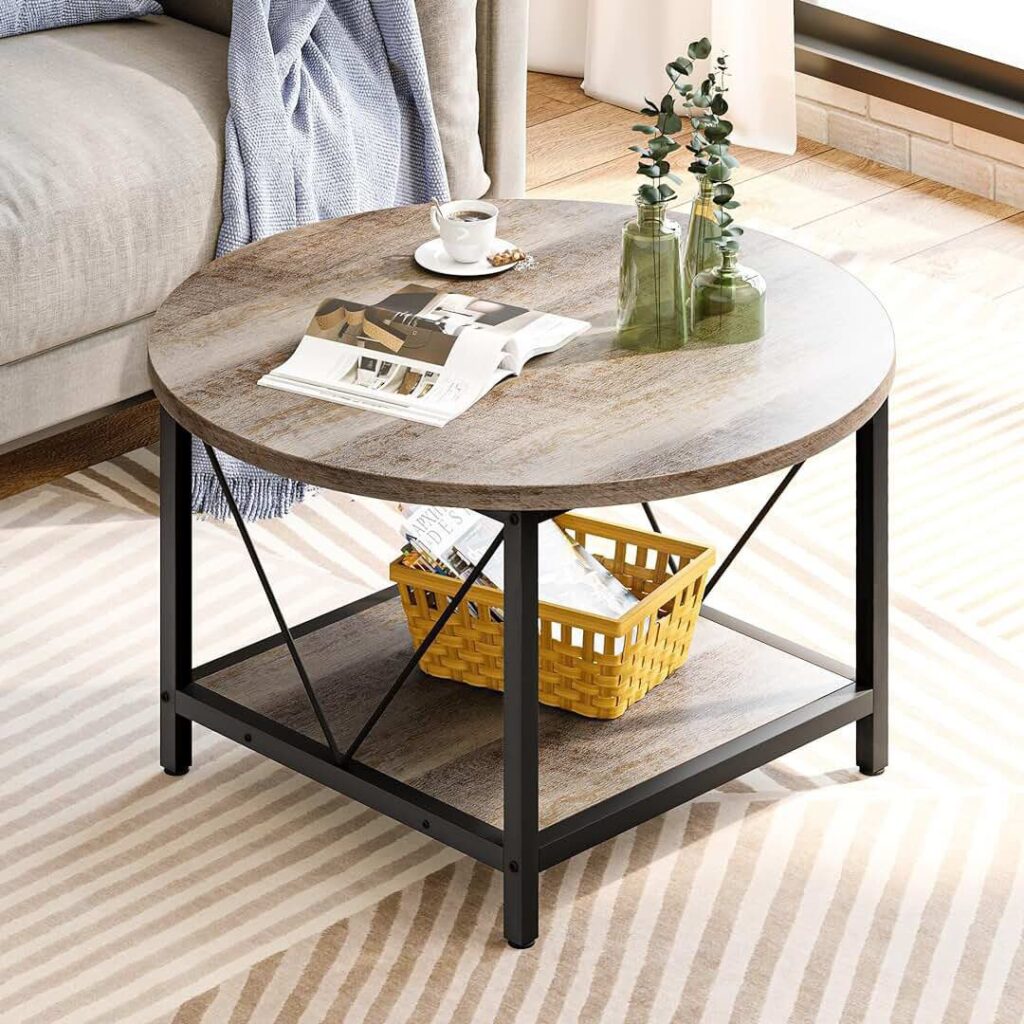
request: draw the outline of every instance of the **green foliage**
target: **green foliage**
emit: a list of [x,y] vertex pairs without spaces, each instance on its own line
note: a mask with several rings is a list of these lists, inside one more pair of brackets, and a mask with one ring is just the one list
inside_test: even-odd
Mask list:
[[693,59],[705,59],[710,55],[712,47],[710,40],[706,37],[700,40],[690,43],[688,49],[688,56]]
[[[654,124],[636,124],[632,129],[645,135],[646,145],[633,145],[628,148],[639,156],[637,172],[644,180],[637,190],[637,198],[650,206],[678,198],[668,181],[681,184],[680,176],[671,172],[668,156],[685,147],[674,137],[682,131],[685,118],[692,133],[684,144],[689,157],[688,172],[713,183],[713,200],[722,237],[718,244],[724,251],[736,251],[742,231],[728,211],[740,207],[729,179],[739,162],[730,152],[733,124],[723,116],[730,110],[727,98],[728,56],[719,54],[697,85],[687,80],[694,72],[695,62],[707,60],[712,52],[712,43],[706,37],[689,44],[686,56],[679,56],[664,67],[671,86],[658,103],[645,96],[641,114],[654,120]],[[684,113],[678,113],[677,104],[683,105]]]

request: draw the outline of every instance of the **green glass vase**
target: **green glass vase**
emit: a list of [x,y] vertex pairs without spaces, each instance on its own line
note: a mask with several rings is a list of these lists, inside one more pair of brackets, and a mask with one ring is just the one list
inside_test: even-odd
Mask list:
[[685,343],[689,333],[688,303],[683,274],[680,224],[666,217],[667,203],[649,204],[637,199],[637,217],[624,223],[622,236],[617,325],[619,345],[627,348],[656,351],[680,348]]
[[718,265],[718,250],[715,243],[721,238],[721,231],[716,218],[716,210],[713,201],[713,184],[708,178],[701,176],[698,193],[692,204],[688,223],[684,253],[684,285],[687,295],[691,294],[693,283],[699,273]]
[[693,317],[692,340],[704,344],[726,344],[754,341],[763,336],[765,328],[765,306],[766,284],[762,276],[755,271],[738,263],[738,251],[723,249],[719,265],[696,276],[692,291]]

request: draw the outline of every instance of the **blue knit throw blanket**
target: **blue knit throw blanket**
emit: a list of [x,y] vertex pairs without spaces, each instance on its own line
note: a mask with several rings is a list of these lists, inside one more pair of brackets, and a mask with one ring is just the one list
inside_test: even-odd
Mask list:
[[[229,112],[227,117],[222,223],[216,255],[299,225],[371,209],[448,198],[448,187],[413,0],[234,0],[228,59]],[[281,516],[310,492],[307,484],[275,477],[220,452],[217,456],[243,517],[252,520]],[[229,508],[201,444],[193,448],[193,511],[227,519]],[[310,310],[325,296],[310,295]]]

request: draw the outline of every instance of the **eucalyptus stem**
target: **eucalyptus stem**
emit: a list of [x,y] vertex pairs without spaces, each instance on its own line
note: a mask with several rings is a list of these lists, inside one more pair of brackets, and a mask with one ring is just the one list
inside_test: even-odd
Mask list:
[[637,172],[644,180],[637,188],[637,201],[651,206],[672,201],[678,195],[668,182],[679,184],[681,179],[671,171],[669,156],[683,146],[676,138],[683,130],[683,119],[676,111],[677,100],[682,103],[692,131],[686,146],[692,157],[688,170],[699,179],[706,177],[713,182],[713,200],[720,235],[715,244],[721,249],[737,251],[742,229],[735,225],[731,211],[739,207],[730,179],[739,162],[730,152],[733,124],[724,117],[730,108],[724,94],[728,91],[728,57],[723,53],[718,55],[697,88],[689,79],[697,62],[709,59],[712,49],[711,41],[706,37],[688,44],[687,54],[665,65],[670,87],[658,104],[646,97],[641,113],[655,119],[653,124],[635,124],[633,130],[645,136],[645,143],[628,147],[639,156]]

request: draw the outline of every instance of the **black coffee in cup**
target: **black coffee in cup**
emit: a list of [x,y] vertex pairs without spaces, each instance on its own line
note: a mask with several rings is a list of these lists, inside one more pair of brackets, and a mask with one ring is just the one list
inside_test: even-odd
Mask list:
[[487,220],[491,218],[492,214],[484,211],[472,210],[460,210],[449,213],[449,219],[465,222],[473,222]]

